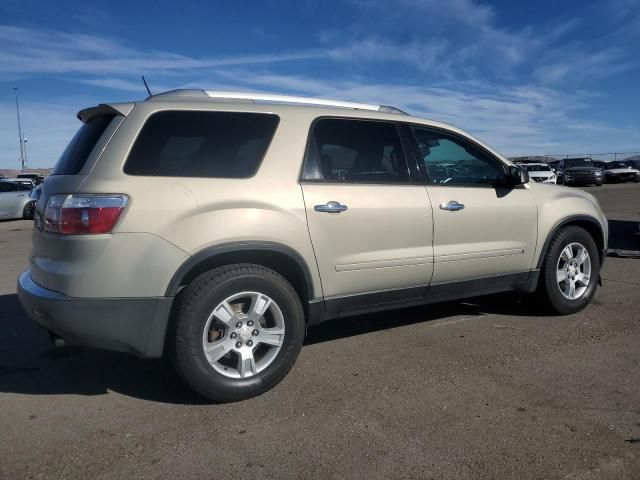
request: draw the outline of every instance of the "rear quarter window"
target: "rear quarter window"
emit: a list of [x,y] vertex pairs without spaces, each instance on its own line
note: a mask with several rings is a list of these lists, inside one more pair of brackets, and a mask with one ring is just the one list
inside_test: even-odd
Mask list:
[[85,164],[90,153],[109,125],[116,115],[98,115],[82,125],[68,145],[57,162],[53,170],[52,175],[77,175]]
[[124,172],[129,175],[220,178],[248,178],[255,174],[266,152],[275,132],[279,120],[277,116],[272,114],[228,112],[163,111],[150,116],[143,127],[125,163]]

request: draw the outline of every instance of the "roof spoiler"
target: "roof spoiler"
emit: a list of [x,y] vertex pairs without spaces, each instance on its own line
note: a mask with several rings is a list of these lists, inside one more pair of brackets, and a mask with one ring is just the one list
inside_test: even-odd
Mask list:
[[91,107],[81,110],[77,114],[77,118],[85,124],[95,117],[100,115],[111,114],[126,116],[130,113],[134,106],[134,103],[120,103],[116,104],[100,104],[97,106]]

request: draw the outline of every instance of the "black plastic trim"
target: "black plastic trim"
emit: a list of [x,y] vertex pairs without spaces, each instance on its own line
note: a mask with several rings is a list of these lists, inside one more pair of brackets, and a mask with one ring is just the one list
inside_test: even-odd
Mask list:
[[420,285],[397,289],[363,293],[344,296],[326,298],[324,304],[324,312],[320,313],[316,307],[314,311],[315,315],[309,325],[316,324],[326,320],[399,308],[403,308],[490,294],[516,290],[526,292],[532,292],[536,288],[539,271],[526,271],[517,273],[496,275],[459,281]]
[[43,288],[32,281],[29,269],[19,276],[17,288],[18,296],[23,307],[29,316],[37,323],[70,343],[93,348],[124,352],[147,358],[158,358],[162,356],[167,325],[174,298],[163,297],[125,298],[74,298]]
[[305,283],[306,291],[311,299],[314,292],[313,283],[309,268],[306,262],[301,255],[291,248],[281,244],[273,242],[230,242],[206,248],[198,252],[185,261],[178,269],[173,276],[167,288],[165,295],[171,297],[176,295],[183,280],[189,273],[194,268],[201,263],[219,255],[245,251],[255,251],[274,252],[287,255],[301,268],[305,279]]
[[[546,255],[549,244],[560,228],[576,221],[587,221],[597,226],[604,241],[605,238],[603,229],[599,221],[593,217],[585,215],[572,215],[561,220],[553,227],[544,242],[537,264],[536,268],[541,269]],[[601,252],[601,267],[606,256],[607,245],[603,245],[603,252]]]
[[424,162],[420,162],[420,152],[410,125],[404,122],[398,122],[397,127],[402,142],[410,172],[412,181],[421,185],[429,184],[431,181],[428,171],[424,166]]
[[368,307],[397,302],[414,300],[424,298],[427,294],[429,288],[428,284],[414,286],[398,289],[391,289],[341,296],[329,297],[325,299],[325,309],[328,314],[338,313],[364,306]]

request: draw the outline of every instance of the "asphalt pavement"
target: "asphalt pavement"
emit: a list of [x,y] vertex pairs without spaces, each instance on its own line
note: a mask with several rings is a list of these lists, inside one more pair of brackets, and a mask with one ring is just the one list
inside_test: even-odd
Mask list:
[[[587,310],[568,317],[543,316],[516,294],[497,295],[331,321],[312,328],[295,367],[280,385],[260,397],[233,404],[213,405],[185,388],[163,360],[144,360],[121,354],[70,347],[53,350],[47,335],[25,316],[15,294],[15,279],[27,264],[31,223],[24,221],[0,222],[0,478],[128,479],[147,478],[445,478],[505,478],[640,479],[640,259],[609,256],[603,268],[604,284]],[[597,196],[610,221],[612,248],[621,251],[639,251],[640,185],[628,184],[585,189]]]

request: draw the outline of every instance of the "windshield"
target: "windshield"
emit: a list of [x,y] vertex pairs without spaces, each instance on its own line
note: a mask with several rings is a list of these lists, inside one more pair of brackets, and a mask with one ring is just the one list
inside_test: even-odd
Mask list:
[[565,167],[578,167],[582,166],[591,167],[595,167],[593,160],[586,158],[582,159],[569,159],[565,160]]
[[618,161],[615,161],[605,164],[605,169],[626,169],[631,168],[626,164],[625,163]]
[[551,168],[547,165],[520,165],[523,166],[527,171],[532,172],[546,172],[551,171]]

